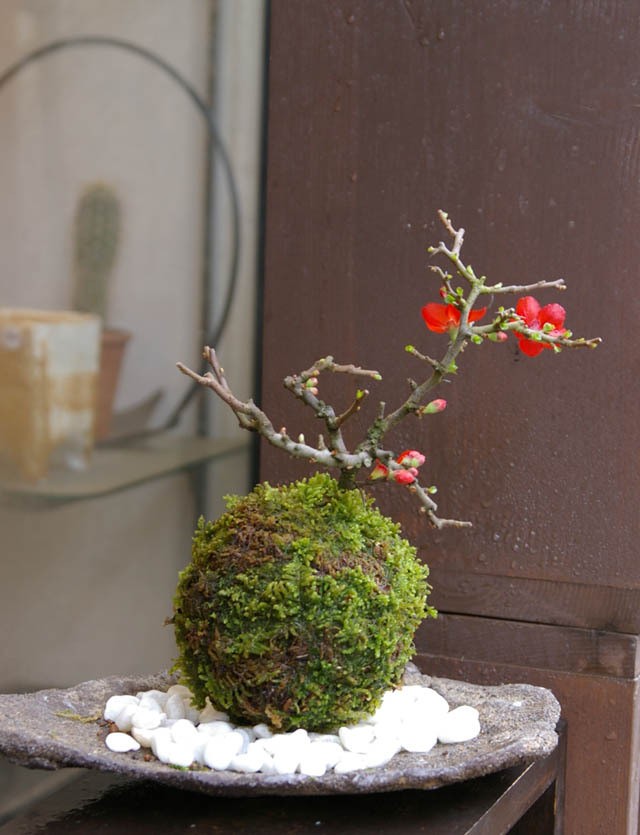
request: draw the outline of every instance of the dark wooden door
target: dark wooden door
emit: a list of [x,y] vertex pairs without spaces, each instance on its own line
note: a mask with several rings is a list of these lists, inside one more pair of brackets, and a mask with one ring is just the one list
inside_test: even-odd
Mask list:
[[[433,532],[401,489],[380,493],[380,505],[398,519],[431,568],[435,603],[443,614],[420,632],[417,647],[422,663],[435,672],[483,680],[524,679],[554,687],[569,720],[568,832],[627,833],[637,830],[638,784],[636,745],[637,636],[640,631],[638,409],[640,214],[640,11],[635,3],[426,0],[271,0],[262,396],[265,409],[292,432],[314,430],[297,403],[285,399],[280,380],[326,354],[381,370],[380,400],[399,401],[417,362],[402,350],[408,341],[428,353],[438,350],[419,318],[420,305],[437,298],[437,282],[427,269],[426,245],[441,237],[435,214],[440,207],[467,230],[465,253],[474,267],[498,281],[525,283],[564,276],[570,289],[560,298],[546,292],[540,301],[562,301],[573,332],[605,338],[599,350],[524,358],[512,342],[466,351],[459,376],[447,389],[448,410],[432,419],[403,425],[397,442],[425,451],[443,515],[471,518],[473,530]],[[306,473],[306,468],[269,449],[262,449],[261,477],[275,482]]]

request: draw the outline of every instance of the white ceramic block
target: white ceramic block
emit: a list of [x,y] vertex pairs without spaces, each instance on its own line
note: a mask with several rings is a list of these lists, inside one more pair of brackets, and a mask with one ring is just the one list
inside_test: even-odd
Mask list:
[[0,458],[3,468],[25,480],[36,481],[46,476],[54,453],[69,468],[80,468],[85,466],[93,444],[99,361],[101,324],[99,317],[71,312],[0,308]]

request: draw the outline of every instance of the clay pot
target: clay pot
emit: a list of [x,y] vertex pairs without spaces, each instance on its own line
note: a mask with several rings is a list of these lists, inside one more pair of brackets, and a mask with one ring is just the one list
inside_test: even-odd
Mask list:
[[104,440],[109,436],[113,411],[113,405],[116,393],[126,345],[131,337],[131,332],[119,329],[105,328],[102,332],[96,417],[94,436],[96,441]]

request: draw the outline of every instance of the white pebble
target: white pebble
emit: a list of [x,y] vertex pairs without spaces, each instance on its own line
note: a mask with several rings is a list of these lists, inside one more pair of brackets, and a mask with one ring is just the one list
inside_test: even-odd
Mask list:
[[155,698],[143,695],[140,699],[139,703],[139,707],[153,712],[163,713],[163,705],[166,704],[166,699],[162,703]]
[[199,733],[209,736],[217,736],[226,734],[235,729],[229,722],[223,721],[213,721],[211,722],[203,723],[199,724],[197,729]]
[[366,753],[374,739],[374,729],[371,725],[363,724],[349,727],[341,727],[339,730],[339,737],[342,744],[346,750],[355,753]]
[[269,727],[263,723],[253,726],[253,731],[255,738],[263,739],[273,736],[273,733]]
[[397,720],[402,708],[402,700],[395,696],[398,691],[387,691],[383,696],[381,704],[369,719],[369,723],[374,724],[381,722],[393,721]]
[[252,728],[244,727],[237,727],[233,730],[238,733],[242,735],[244,740],[243,749],[243,753],[247,751],[249,744],[255,740],[255,736]]
[[399,737],[399,743],[403,750],[413,753],[426,753],[432,749],[438,742],[438,725],[426,723],[421,725],[409,724],[403,724]]
[[300,773],[308,776],[321,777],[326,773],[328,766],[327,758],[324,753],[320,748],[321,744],[312,744],[307,746],[302,750],[298,767]]
[[263,764],[260,770],[261,773],[271,775],[276,774],[275,766],[273,760],[270,756],[266,755],[264,759]]
[[366,755],[353,752],[345,751],[339,762],[335,765],[334,770],[336,774],[344,774],[363,769],[368,767]]
[[151,748],[154,734],[156,729],[147,729],[132,727],[131,734],[140,745],[145,748]]
[[404,685],[404,686],[395,691],[405,702],[409,702],[414,701],[419,698],[423,697],[426,692],[436,692],[422,685]]
[[375,740],[364,756],[368,767],[380,767],[388,763],[401,749],[399,742],[395,741],[387,742],[389,741]]
[[165,763],[169,761],[170,748],[173,743],[170,728],[159,728],[154,730],[151,742],[151,749],[156,758]]
[[294,744],[301,745],[306,745],[310,742],[310,738],[307,729],[299,728],[294,731],[290,733],[285,735],[289,737]]
[[138,705],[138,700],[136,697],[129,695],[114,695],[109,698],[106,703],[103,715],[104,719],[108,721],[114,721],[122,709],[127,704]]
[[261,770],[268,755],[258,747],[250,745],[246,752],[240,753],[233,758],[229,766],[230,770],[237,771],[243,773],[255,773]]
[[116,724],[120,732],[109,734],[105,743],[110,750],[124,753],[150,747],[158,761],[180,767],[188,767],[194,762],[216,770],[285,775],[299,773],[312,777],[321,777],[331,769],[340,774],[386,765],[401,749],[413,753],[426,753],[438,742],[449,744],[471,740],[480,733],[479,713],[474,707],[462,706],[450,711],[447,701],[434,690],[418,685],[409,685],[384,693],[380,706],[372,716],[356,725],[341,727],[338,734],[308,733],[304,728],[288,733],[276,733],[264,723],[249,727],[236,727],[230,722],[227,714],[214,708],[208,699],[204,710],[193,707],[191,690],[183,685],[174,685],[165,693],[158,690],[140,691],[136,696],[114,695],[105,703],[104,718]]
[[137,694],[141,705],[156,709],[152,706],[157,705],[160,710],[163,710],[169,695],[167,693],[156,689],[146,691],[142,691]]
[[309,736],[306,730],[302,729],[298,729],[291,733],[283,733],[275,734],[271,737],[263,738],[263,746],[266,751],[274,756],[282,751],[298,751],[300,748],[310,744]]
[[399,744],[399,739],[404,727],[401,722],[394,722],[386,721],[376,724],[374,727],[374,741],[379,743],[388,745]]
[[340,743],[329,739],[330,740],[317,740],[312,742],[309,748],[322,757],[326,763],[327,769],[333,769],[344,753],[344,749]]
[[168,719],[184,719],[186,715],[186,710],[183,698],[179,693],[174,693],[169,696],[165,705],[165,712]]
[[206,723],[216,721],[228,721],[229,717],[228,714],[215,708],[208,702],[200,713],[199,718],[199,723]]
[[130,703],[125,703],[115,719],[115,723],[121,732],[128,732],[132,729],[133,723],[132,721],[133,717],[139,709],[137,703],[134,704]]
[[469,741],[480,734],[479,712],[473,707],[464,705],[456,708],[450,712],[440,720],[438,731],[438,740],[442,743],[448,744]]
[[172,740],[179,744],[186,744],[195,745],[199,736],[196,728],[190,720],[186,719],[179,719],[174,722],[170,729]]
[[340,744],[340,739],[338,735],[334,734],[312,732],[309,733],[309,737],[312,742],[332,742]]
[[185,709],[185,718],[187,719],[195,725],[199,723],[200,711],[196,707],[187,702],[187,700],[183,700]]
[[447,714],[449,710],[449,705],[445,698],[431,688],[419,687],[415,695],[415,707],[423,711],[430,716],[441,716]]
[[168,763],[175,766],[182,767],[190,767],[194,761],[194,747],[188,743],[180,742],[171,742],[168,748]]
[[204,756],[204,752],[209,741],[209,739],[206,735],[198,734],[197,738],[193,744],[193,751],[194,761],[203,766],[205,765]]
[[285,775],[294,774],[298,769],[302,757],[303,749],[299,746],[293,747],[286,747],[279,750],[274,754],[272,762],[275,773],[281,775]]
[[107,735],[105,742],[107,747],[113,752],[122,753],[139,750],[141,746],[135,739],[126,733],[118,732],[114,732]]
[[181,698],[191,700],[192,698],[192,694],[190,690],[187,686],[179,684],[171,685],[166,692],[169,698],[173,695],[179,695]]
[[227,734],[209,739],[204,750],[203,758],[206,765],[210,768],[217,770],[226,770],[229,766],[233,758],[237,756],[241,751],[244,744],[244,739],[241,734],[234,731]]
[[131,716],[131,724],[133,728],[150,730],[159,727],[167,716],[162,712],[145,707],[139,706]]

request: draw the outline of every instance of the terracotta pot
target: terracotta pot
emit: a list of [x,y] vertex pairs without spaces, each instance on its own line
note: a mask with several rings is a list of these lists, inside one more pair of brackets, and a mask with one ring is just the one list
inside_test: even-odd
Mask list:
[[131,336],[130,332],[118,329],[104,328],[102,333],[96,417],[94,436],[96,441],[104,440],[108,437],[110,432],[114,401],[126,346]]

